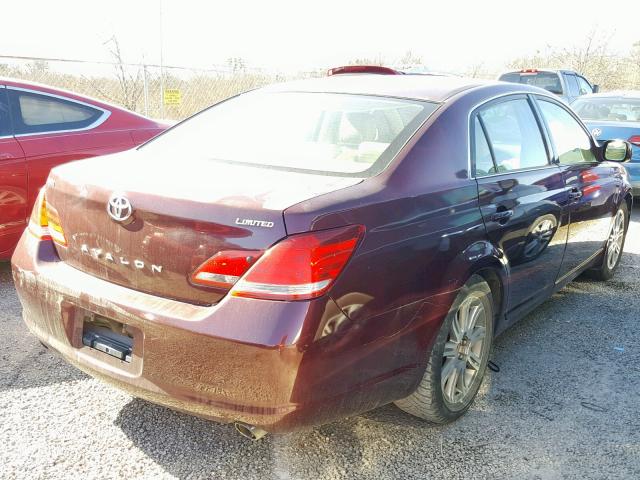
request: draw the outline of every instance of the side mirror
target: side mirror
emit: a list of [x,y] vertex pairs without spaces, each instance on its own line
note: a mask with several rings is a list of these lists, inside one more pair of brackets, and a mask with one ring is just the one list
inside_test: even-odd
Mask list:
[[632,148],[630,143],[626,141],[617,139],[615,140],[609,140],[604,143],[603,148],[603,156],[605,160],[617,162],[625,162],[631,159],[632,153]]
[[600,89],[599,85],[593,85],[592,87],[592,91],[593,93],[597,93],[601,90]]

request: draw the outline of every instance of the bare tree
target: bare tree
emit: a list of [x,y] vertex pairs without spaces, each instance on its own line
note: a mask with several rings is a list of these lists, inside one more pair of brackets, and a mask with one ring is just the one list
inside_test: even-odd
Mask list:
[[632,83],[632,88],[640,89],[640,41],[635,42],[632,48],[630,56],[630,60],[633,80]]
[[124,62],[119,43],[115,35],[104,43],[104,45],[110,45],[109,52],[114,62],[114,66],[119,95],[108,94],[103,87],[93,80],[87,79],[94,89],[103,97],[108,99],[113,102],[122,104],[126,108],[130,110],[136,110],[140,99],[143,93],[144,85],[143,75],[141,66],[135,67],[135,73],[131,73],[131,66]]
[[[547,46],[544,51],[538,51],[533,55],[517,58],[510,62],[509,67],[514,69],[531,68],[550,68],[557,69],[564,68],[574,70],[584,75],[593,82],[600,85],[605,90],[609,89],[628,88],[633,82],[631,72],[632,57],[627,57],[614,53],[610,47],[611,34],[601,34],[595,27],[587,35],[584,40],[572,47],[557,47]],[[640,47],[638,53],[638,61],[640,61]]]
[[229,57],[226,62],[232,73],[245,73],[247,69],[246,61],[241,57]]
[[419,55],[415,55],[411,50],[407,50],[403,56],[402,56],[398,62],[398,66],[409,66],[424,65],[423,57]]
[[375,57],[359,57],[354,59],[350,59],[347,63],[347,65],[374,65],[381,66],[386,63],[384,58],[382,54],[378,53]]
[[472,78],[493,79],[496,77],[495,73],[488,71],[483,61],[472,65],[465,71],[465,76]]

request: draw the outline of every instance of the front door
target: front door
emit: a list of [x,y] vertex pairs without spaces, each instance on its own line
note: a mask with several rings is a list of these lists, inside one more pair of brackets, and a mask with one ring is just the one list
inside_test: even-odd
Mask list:
[[538,300],[543,299],[554,286],[565,247],[567,229],[563,222],[562,198],[566,194],[561,168],[550,163],[550,151],[538,118],[534,112],[532,100],[524,95],[511,95],[489,103],[477,110],[472,118],[472,129],[474,170],[478,185],[480,206],[488,237],[499,249],[507,261],[509,273],[507,312],[524,309]]
[[570,223],[567,245],[558,282],[570,276],[600,253],[604,247],[610,231],[617,204],[616,199],[622,188],[622,179],[616,168],[606,162],[599,163],[594,153],[594,146],[590,136],[582,126],[564,106],[546,97],[538,97],[537,102],[551,135],[556,159],[562,170],[568,194],[567,210]]

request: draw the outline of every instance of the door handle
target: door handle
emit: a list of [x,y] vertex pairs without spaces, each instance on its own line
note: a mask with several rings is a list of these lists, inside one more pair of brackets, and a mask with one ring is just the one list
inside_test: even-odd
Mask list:
[[505,223],[513,216],[514,212],[513,210],[509,209],[505,210],[497,211],[490,216],[490,220],[493,221],[501,223]]
[[572,187],[569,193],[569,200],[576,200],[580,199],[583,195],[582,191],[576,187]]

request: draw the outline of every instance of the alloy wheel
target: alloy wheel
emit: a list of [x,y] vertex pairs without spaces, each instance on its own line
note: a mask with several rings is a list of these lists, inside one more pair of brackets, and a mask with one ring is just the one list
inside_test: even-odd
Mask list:
[[619,209],[615,217],[611,233],[607,243],[607,258],[606,258],[608,270],[613,270],[617,263],[621,253],[624,239],[625,223],[624,213],[622,209]]
[[474,394],[473,384],[481,369],[484,359],[487,342],[486,333],[488,319],[482,300],[478,296],[470,295],[460,305],[452,322],[448,339],[444,346],[443,361],[441,373],[441,388],[445,402],[448,406],[464,405],[470,395]]

